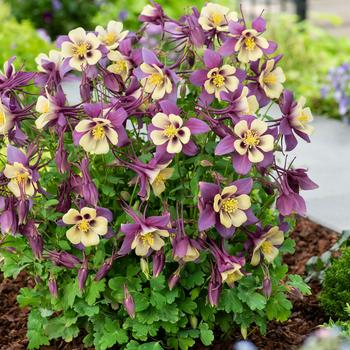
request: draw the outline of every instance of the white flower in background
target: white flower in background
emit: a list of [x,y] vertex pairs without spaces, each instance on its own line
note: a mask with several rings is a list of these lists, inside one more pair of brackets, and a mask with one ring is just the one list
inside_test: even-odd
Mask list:
[[291,114],[291,122],[292,127],[308,135],[311,135],[314,131],[314,127],[308,124],[313,121],[313,116],[309,107],[304,107],[306,101],[305,97],[302,96],[298,101],[296,106],[293,110]]
[[123,23],[115,21],[109,21],[109,22],[106,29],[101,26],[97,26],[95,30],[98,34],[98,38],[102,44],[103,43],[109,50],[113,50],[115,49],[119,46],[119,42],[124,39],[127,35],[129,31],[123,31]]
[[132,65],[131,63],[126,56],[122,55],[119,51],[110,51],[107,56],[110,61],[112,62],[107,68],[107,70],[122,77],[123,81],[124,81],[128,78]]
[[51,63],[54,65],[54,69],[57,70],[59,69],[62,63],[63,59],[62,53],[60,51],[56,50],[50,50],[48,55],[44,54],[46,53],[40,53],[35,59],[36,64],[37,62],[37,68],[40,72],[44,72],[45,73],[51,70],[45,69],[45,65],[47,65]]
[[211,3],[207,3],[205,7],[202,8],[199,20],[198,21],[202,28],[207,31],[214,29],[218,31],[228,31],[228,23],[231,21],[238,21],[238,17],[236,12],[232,11],[228,8],[217,4]]
[[64,215],[62,219],[65,224],[74,226],[69,229],[66,233],[68,240],[73,244],[77,244],[82,243],[85,247],[91,246],[98,245],[100,238],[98,237],[106,234],[108,230],[108,222],[106,218],[102,216],[97,216],[96,209],[87,207],[84,207],[79,211],[75,209],[71,209]]
[[14,126],[14,116],[6,106],[0,101],[0,135],[6,135],[10,129]]
[[286,79],[283,71],[281,67],[275,67],[275,60],[268,60],[265,68],[261,73],[259,77],[259,82],[260,86],[264,89],[266,95],[270,98],[279,98],[283,91],[283,87],[282,83],[284,83]]
[[100,42],[94,33],[87,33],[83,28],[79,27],[69,32],[68,36],[71,41],[66,41],[62,43],[62,55],[66,58],[70,58],[69,63],[71,67],[81,72],[87,65],[94,65],[102,58],[102,53],[98,49]]

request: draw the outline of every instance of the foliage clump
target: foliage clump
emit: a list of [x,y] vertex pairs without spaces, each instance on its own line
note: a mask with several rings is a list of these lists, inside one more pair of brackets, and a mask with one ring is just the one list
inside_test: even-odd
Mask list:
[[323,289],[320,295],[320,301],[322,306],[328,315],[336,319],[345,320],[349,320],[349,314],[346,310],[345,306],[350,300],[350,247],[346,247],[343,251],[341,256],[333,261],[331,265],[325,272],[324,276]]

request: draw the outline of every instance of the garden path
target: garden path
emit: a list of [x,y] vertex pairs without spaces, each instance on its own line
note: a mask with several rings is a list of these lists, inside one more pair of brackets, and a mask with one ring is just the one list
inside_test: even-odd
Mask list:
[[309,168],[309,176],[319,185],[318,189],[311,191],[304,191],[303,195],[307,203],[308,211],[308,216],[313,220],[322,225],[339,232],[350,228],[350,126],[335,120],[322,117],[316,117],[314,121],[315,131],[311,138],[311,143],[300,142],[295,151],[296,158],[295,163],[296,166]]

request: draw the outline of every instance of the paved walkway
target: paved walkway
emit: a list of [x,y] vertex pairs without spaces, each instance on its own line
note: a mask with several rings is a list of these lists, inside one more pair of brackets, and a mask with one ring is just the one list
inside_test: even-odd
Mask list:
[[350,126],[345,125],[338,121],[320,117],[316,117],[314,123],[315,131],[311,138],[311,144],[301,141],[295,151],[296,160],[295,165],[299,167],[304,167],[309,168],[309,176],[319,185],[318,189],[311,191],[303,191],[302,195],[306,199],[309,217],[320,224],[339,232],[350,228]]

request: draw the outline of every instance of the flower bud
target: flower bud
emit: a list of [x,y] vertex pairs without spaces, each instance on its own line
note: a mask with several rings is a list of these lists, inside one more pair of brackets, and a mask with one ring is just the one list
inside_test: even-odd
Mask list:
[[201,166],[205,167],[209,167],[213,166],[213,163],[207,160],[201,160],[200,163]]
[[88,262],[86,258],[85,257],[83,263],[81,267],[78,271],[78,285],[80,290],[83,290],[85,286],[88,275]]
[[26,222],[27,214],[28,216],[29,206],[29,201],[23,198],[20,198],[17,205],[18,221],[19,224],[22,224]]
[[218,304],[221,291],[221,289],[222,283],[221,278],[217,270],[213,266],[211,274],[211,278],[208,287],[208,296],[209,302],[212,307],[216,307]]
[[141,271],[143,272],[147,279],[148,281],[150,278],[149,265],[147,259],[142,258],[140,259],[140,263]]
[[19,229],[20,233],[24,235],[28,240],[32,250],[33,254],[36,258],[40,259],[42,258],[43,248],[43,241],[42,237],[39,233],[37,227],[37,226],[33,220],[30,220],[26,225],[22,225]]
[[53,251],[49,251],[48,253],[48,257],[50,258],[52,262],[58,266],[63,266],[70,269],[74,268],[75,266],[81,262],[80,259],[73,255],[69,253],[62,251],[64,252]]
[[48,285],[49,291],[52,296],[52,297],[57,298],[58,296],[58,289],[56,279],[54,277],[50,277],[49,280]]
[[111,257],[105,260],[105,261],[97,272],[94,279],[95,281],[99,281],[105,277],[112,267],[113,263],[117,256],[113,255]]
[[171,291],[175,286],[176,286],[180,279],[180,275],[182,267],[181,264],[177,269],[170,277],[168,281],[168,286]]
[[129,201],[130,197],[131,197],[129,192],[125,191],[121,191],[120,194],[121,198],[126,201]]
[[165,263],[165,258],[164,253],[162,248],[161,250],[157,251],[153,256],[153,277],[158,277],[163,270]]
[[192,328],[195,329],[196,329],[198,324],[198,320],[196,316],[195,315],[191,315],[190,318],[190,323]]
[[263,293],[267,299],[268,298],[271,296],[272,290],[272,286],[271,279],[269,277],[265,276],[263,280]]
[[134,301],[128,289],[126,284],[124,284],[124,299],[123,303],[126,310],[128,314],[131,318],[135,318],[135,306]]

